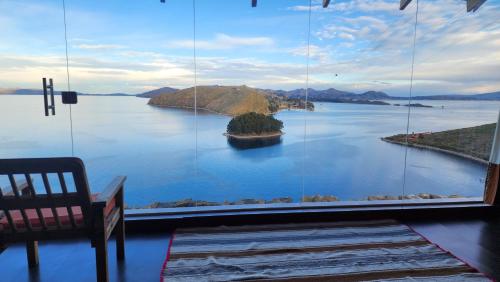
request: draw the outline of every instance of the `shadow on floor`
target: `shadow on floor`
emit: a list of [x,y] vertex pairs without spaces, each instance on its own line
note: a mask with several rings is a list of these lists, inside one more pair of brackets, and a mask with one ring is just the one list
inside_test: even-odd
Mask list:
[[[95,254],[88,240],[69,240],[71,241],[39,242],[40,268],[28,272],[26,254],[24,245],[13,245],[0,254],[0,282],[48,281],[50,282],[65,281],[80,282],[95,281]],[[464,220],[458,219],[456,220],[433,220],[404,222],[431,241],[452,253],[472,266],[500,281],[500,219],[484,219]],[[136,282],[159,281],[161,268],[165,258],[170,238],[168,233],[162,234],[140,234],[127,236],[126,245],[126,261],[122,264],[117,265],[114,240],[109,241],[109,263],[110,281]]]
[[[0,254],[0,270],[2,282],[19,282],[28,281],[32,282],[57,281],[87,282],[96,280],[95,261],[95,253],[88,240],[68,240],[70,241],[40,242],[39,247],[40,265],[39,269],[28,270],[25,248],[23,244],[12,245]],[[129,235],[126,240],[126,259],[124,263],[117,264],[114,239],[110,240],[108,245],[110,281],[130,282],[135,281],[159,281],[161,267],[164,261],[170,238],[169,234],[161,235],[154,235]]]

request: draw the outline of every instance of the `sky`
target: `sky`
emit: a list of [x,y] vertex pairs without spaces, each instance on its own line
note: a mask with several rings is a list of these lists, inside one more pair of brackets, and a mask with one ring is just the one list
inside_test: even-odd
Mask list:
[[[158,0],[65,0],[70,84],[72,90],[87,93],[138,93],[166,86],[180,88],[192,87],[195,82],[199,85],[247,85],[253,87],[289,90],[309,86],[316,89],[334,88],[359,93],[370,90],[383,91],[392,95],[409,96],[415,21],[417,17],[413,89],[413,95],[456,94],[471,94],[500,91],[500,0],[488,0],[476,13],[466,13],[464,0],[419,0],[419,12],[416,16],[416,0],[403,11],[399,10],[399,0],[332,0],[329,8],[323,9],[319,0],[293,0],[258,0],[258,8],[251,8],[250,0],[168,0],[163,4]],[[41,88],[41,77],[54,77],[56,89],[67,89],[63,0],[0,0],[0,58],[0,88]]]

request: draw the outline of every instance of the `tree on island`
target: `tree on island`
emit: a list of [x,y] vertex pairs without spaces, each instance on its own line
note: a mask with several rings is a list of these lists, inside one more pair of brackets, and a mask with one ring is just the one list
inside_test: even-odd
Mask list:
[[235,117],[230,121],[227,127],[227,133],[231,134],[242,135],[258,135],[266,133],[276,133],[280,132],[283,127],[283,122],[274,118],[272,115],[266,115],[253,112],[249,112]]

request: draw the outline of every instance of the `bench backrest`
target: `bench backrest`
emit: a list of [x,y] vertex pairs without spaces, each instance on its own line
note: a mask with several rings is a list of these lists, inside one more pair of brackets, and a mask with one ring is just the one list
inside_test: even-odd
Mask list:
[[[0,176],[7,177],[11,185],[12,193],[7,194],[0,191],[0,213],[3,212],[4,222],[8,222],[9,232],[36,232],[41,230],[77,229],[91,226],[91,197],[84,165],[80,158],[39,158],[17,159],[0,159]],[[32,178],[40,175],[45,193],[37,193]],[[72,175],[76,192],[68,191],[68,184],[64,173]],[[61,192],[55,192],[49,180],[52,175],[58,180]],[[19,229],[14,218],[15,213],[22,216],[23,228]],[[47,212],[51,213],[54,224],[50,225],[46,222],[44,216]],[[35,213],[40,226],[32,226],[32,218]],[[61,209],[64,209],[65,216],[69,217],[64,220],[70,224],[62,224]],[[75,214],[79,212],[80,222],[77,222]],[[22,186],[20,181],[26,181]],[[83,214],[83,222],[80,220]]]

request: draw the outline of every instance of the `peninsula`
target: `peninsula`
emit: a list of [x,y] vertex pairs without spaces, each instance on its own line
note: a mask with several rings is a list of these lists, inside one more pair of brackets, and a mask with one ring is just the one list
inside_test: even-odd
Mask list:
[[[200,86],[196,87],[196,104],[199,109],[226,115],[236,116],[251,112],[267,115],[285,109],[304,109],[305,105],[305,101],[298,99],[277,96],[260,90],[243,85],[244,86]],[[153,96],[148,103],[150,105],[164,107],[193,109],[195,104],[195,88],[191,87],[173,92],[169,91],[165,93]],[[310,101],[307,105],[308,110],[313,110],[314,106]]]
[[406,134],[400,134],[382,138],[384,141],[397,144],[410,146],[418,148],[438,151],[473,160],[482,163],[487,163],[492,146],[494,131],[495,133],[496,123],[492,123],[483,125],[465,128],[436,132],[411,133],[406,139]]

